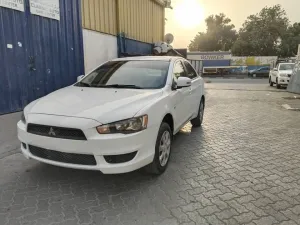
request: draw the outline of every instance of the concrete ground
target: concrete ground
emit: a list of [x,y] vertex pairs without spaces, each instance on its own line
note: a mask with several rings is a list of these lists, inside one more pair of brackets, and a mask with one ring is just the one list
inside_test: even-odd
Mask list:
[[21,113],[17,113],[9,114],[0,116],[0,159],[1,159],[7,156],[15,153],[19,151],[19,147],[20,143],[17,139],[17,132],[16,125],[17,123],[20,119]]
[[[0,159],[0,224],[53,225],[81,224],[94,225],[100,224],[125,225],[175,225],[236,224],[259,225],[278,224],[287,225],[300,224],[300,112],[287,110],[281,106],[288,100],[282,97],[294,96],[282,90],[269,87],[266,80],[223,81],[213,80],[206,84],[207,98],[204,122],[202,128],[193,129],[188,123],[175,138],[169,166],[166,172],[159,177],[151,176],[141,171],[120,175],[104,175],[96,171],[84,171],[60,168],[25,159],[21,154],[13,154]],[[3,132],[1,123],[1,137],[7,145],[16,141],[14,119],[5,119],[6,128],[9,132]]]

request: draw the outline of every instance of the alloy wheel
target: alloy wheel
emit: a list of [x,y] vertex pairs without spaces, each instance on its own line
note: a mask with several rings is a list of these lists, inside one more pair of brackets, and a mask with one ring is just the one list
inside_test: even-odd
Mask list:
[[170,155],[171,143],[171,136],[169,132],[170,131],[165,131],[162,136],[160,141],[159,152],[159,158],[160,164],[161,166],[165,166],[167,163]]

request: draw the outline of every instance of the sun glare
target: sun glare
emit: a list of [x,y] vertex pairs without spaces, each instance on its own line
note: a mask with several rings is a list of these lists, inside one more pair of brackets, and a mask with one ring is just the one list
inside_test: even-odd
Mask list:
[[174,7],[174,11],[176,19],[180,26],[184,28],[193,28],[200,24],[202,22],[203,22],[204,17],[204,13],[203,8],[200,3],[199,0],[182,0]]

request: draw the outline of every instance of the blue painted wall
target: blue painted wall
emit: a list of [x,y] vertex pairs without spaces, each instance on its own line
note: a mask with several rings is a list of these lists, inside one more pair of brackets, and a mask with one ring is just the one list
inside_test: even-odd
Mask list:
[[149,55],[152,53],[153,45],[149,43],[142,42],[135,40],[130,39],[125,37],[124,34],[120,34],[117,36],[118,42],[118,57],[130,56],[131,55],[135,56],[142,55]]
[[[83,42],[81,20],[81,5],[80,0],[60,0],[60,21],[30,14],[29,4],[29,0],[25,0],[25,12],[21,12],[10,9],[0,7],[0,97],[0,114],[8,113],[22,110],[24,106],[32,101],[53,91],[71,84],[75,82],[77,76],[84,73]],[[11,44],[14,48],[7,48],[7,44]]]
[[215,67],[226,66],[230,66],[230,60],[204,60],[203,63],[203,67]]

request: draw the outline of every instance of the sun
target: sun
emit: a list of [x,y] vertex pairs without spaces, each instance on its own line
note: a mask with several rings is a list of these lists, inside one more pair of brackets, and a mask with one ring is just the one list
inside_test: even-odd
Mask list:
[[203,8],[200,3],[199,0],[181,0],[174,8],[175,17],[179,25],[184,28],[193,28],[200,24],[202,21],[203,23],[204,16],[204,12]]

